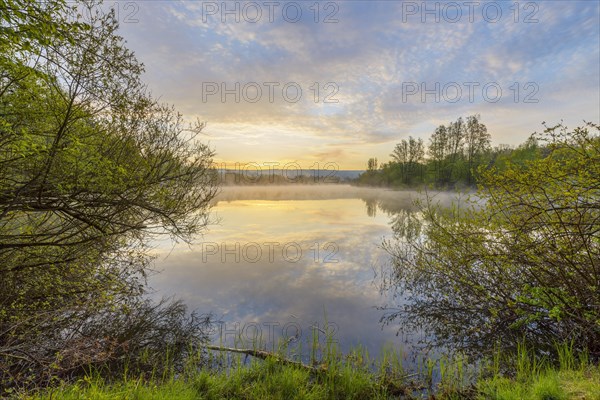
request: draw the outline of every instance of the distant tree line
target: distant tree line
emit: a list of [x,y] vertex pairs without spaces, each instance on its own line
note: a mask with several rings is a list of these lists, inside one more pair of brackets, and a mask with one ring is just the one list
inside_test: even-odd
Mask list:
[[235,172],[231,171],[218,171],[214,170],[213,173],[216,181],[220,186],[271,185],[277,185],[300,184],[304,185],[315,184],[330,184],[347,182],[349,179],[340,177],[335,175],[336,171],[332,171],[326,175],[308,174],[299,174],[273,173],[266,171]]
[[478,176],[478,167],[483,166],[488,167],[495,166],[502,170],[509,162],[519,164],[542,157],[545,149],[532,137],[515,149],[505,145],[491,147],[491,135],[479,115],[472,115],[465,119],[461,117],[454,121],[436,128],[426,144],[422,139],[410,136],[398,142],[390,155],[393,160],[379,165],[377,158],[370,158],[367,163],[367,170],[356,179],[356,183],[360,185],[404,187],[412,187],[425,185],[445,189],[475,186]]

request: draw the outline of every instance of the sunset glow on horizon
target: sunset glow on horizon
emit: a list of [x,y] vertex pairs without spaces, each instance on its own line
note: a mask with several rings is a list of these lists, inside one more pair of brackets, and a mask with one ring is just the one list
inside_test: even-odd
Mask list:
[[307,169],[316,163],[336,163],[340,169],[364,170],[370,156],[386,162],[395,143],[411,135],[426,140],[438,125],[473,114],[479,114],[492,136],[492,145],[522,143],[530,134],[563,121],[569,128],[600,119],[600,72],[597,64],[600,57],[599,3],[586,1],[524,2],[432,2],[388,1],[252,2],[154,1],[120,4],[121,33],[146,67],[145,79],[150,90],[182,112],[187,119],[208,122],[201,138],[216,151],[216,163],[297,163]]

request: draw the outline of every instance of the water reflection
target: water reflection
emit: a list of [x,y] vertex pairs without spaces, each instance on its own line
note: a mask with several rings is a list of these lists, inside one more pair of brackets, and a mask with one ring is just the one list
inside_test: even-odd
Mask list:
[[384,212],[388,217],[393,236],[397,240],[402,240],[415,237],[421,233],[422,217],[419,207],[414,203],[408,205],[403,203],[397,204],[393,199],[387,198],[380,199],[376,198],[361,198],[365,204],[367,216],[376,217],[378,208],[382,212]]
[[172,295],[184,299],[191,308],[206,312],[211,311],[220,316],[222,323],[214,333],[213,339],[231,346],[241,339],[260,338],[264,347],[271,348],[279,339],[290,340],[307,350],[316,332],[322,342],[327,331],[344,351],[361,344],[374,356],[388,343],[403,347],[410,359],[413,344],[421,337],[420,332],[409,332],[405,337],[397,337],[398,327],[381,325],[382,311],[377,308],[385,305],[392,299],[381,295],[379,283],[373,273],[389,262],[389,256],[381,247],[382,240],[392,237],[400,225],[416,232],[413,202],[419,195],[414,192],[397,192],[337,185],[333,186],[307,186],[226,188],[219,196],[212,213],[221,222],[212,226],[199,244],[190,247],[164,243],[157,248],[157,267],[164,271],[152,277],[151,284],[158,296]]
[[367,211],[367,215],[370,217],[375,217],[377,213],[378,202],[374,199],[363,199],[366,205]]

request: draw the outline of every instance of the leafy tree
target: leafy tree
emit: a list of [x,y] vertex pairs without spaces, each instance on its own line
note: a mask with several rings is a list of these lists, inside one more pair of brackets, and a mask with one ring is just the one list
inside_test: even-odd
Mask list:
[[370,158],[368,161],[367,171],[376,171],[378,167],[378,165],[377,158]]
[[396,164],[400,167],[403,181],[404,184],[411,184],[411,178],[422,178],[422,171],[421,164],[423,161],[425,152],[422,139],[415,139],[411,136],[409,136],[408,140],[404,139],[396,145],[391,156]]
[[506,169],[508,165],[512,164],[521,165],[526,165],[527,163],[547,156],[548,150],[533,136],[526,140],[526,141],[515,148],[499,148],[495,150],[492,160],[494,164],[498,169],[502,170]]
[[[185,327],[180,305],[168,302],[155,307],[143,300],[146,273],[150,262],[146,246],[158,235],[169,235],[175,239],[189,241],[206,226],[209,205],[216,192],[214,176],[211,170],[212,150],[197,140],[204,124],[188,126],[173,108],[159,103],[148,95],[140,78],[143,68],[118,35],[114,13],[95,12],[100,3],[83,1],[70,8],[64,1],[0,0],[0,385],[32,383],[80,368],[83,361],[104,362],[125,345],[135,349],[133,341],[142,340],[143,334],[124,336],[108,323],[113,319],[145,315],[143,325],[149,331],[172,311]],[[85,21],[75,15],[83,6],[89,19]],[[166,339],[165,344],[182,343],[180,337],[175,340]]]
[[445,170],[445,165],[448,148],[448,136],[446,127],[444,125],[440,125],[435,131],[430,138],[428,154],[433,167],[434,175],[433,180],[436,185],[440,187],[444,184]]
[[486,126],[480,122],[480,115],[474,115],[468,117],[465,124],[465,131],[464,135],[465,145],[465,154],[467,162],[467,183],[470,187],[475,181],[474,176],[474,172],[482,162],[485,156],[490,150],[491,136],[488,132]]
[[490,136],[486,127],[480,120],[479,114],[467,117],[466,122],[461,118],[448,124],[437,127],[429,139],[429,145],[426,149],[422,139],[415,139],[411,137],[402,140],[396,144],[390,156],[393,160],[383,164],[379,170],[369,170],[357,179],[357,183],[378,184],[384,183],[390,186],[412,186],[426,184],[441,188],[450,188],[463,185],[470,186],[475,184],[475,172],[479,165],[489,163],[496,154],[491,152],[490,145]]
[[401,318],[406,329],[425,326],[434,331],[436,344],[455,346],[469,351],[488,351],[497,345],[508,352],[523,338],[539,349],[551,352],[556,342],[573,341],[576,350],[589,350],[593,356],[600,357],[600,125],[589,123],[570,132],[562,126],[548,128],[537,140],[547,142],[548,156],[519,164],[508,163],[505,170],[480,168],[479,192],[467,204],[444,210],[436,206],[432,198],[424,205],[422,234],[404,238],[401,242],[385,244],[394,258],[391,286],[404,294],[409,300],[402,308],[389,314],[388,319]]
[[447,130],[448,137],[446,153],[448,154],[447,159],[448,159],[447,168],[445,171],[445,182],[458,181],[461,177],[461,171],[463,156],[465,132],[465,125],[461,116],[457,121],[449,123]]

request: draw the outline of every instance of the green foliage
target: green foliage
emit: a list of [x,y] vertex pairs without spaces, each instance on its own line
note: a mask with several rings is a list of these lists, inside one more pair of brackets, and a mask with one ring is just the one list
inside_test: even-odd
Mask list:
[[425,391],[421,384],[411,383],[412,380],[422,381],[426,379],[425,373],[406,375],[398,362],[403,357],[395,353],[386,351],[384,357],[376,362],[380,373],[364,367],[371,362],[360,349],[355,349],[339,367],[316,377],[305,369],[278,363],[271,359],[263,361],[255,360],[249,363],[240,362],[226,370],[195,369],[179,376],[167,375],[148,379],[126,374],[114,382],[108,382],[96,373],[88,374],[74,383],[64,383],[36,394],[16,396],[25,399],[139,399],[221,399],[225,398],[252,399],[435,399],[447,400],[456,399],[489,400],[511,399],[520,400],[585,399],[600,400],[600,368],[586,362],[577,362],[569,368],[562,366],[555,368],[545,362],[531,360],[532,354],[522,347],[518,357],[524,360],[522,366],[538,366],[529,370],[523,370],[520,379],[515,379],[496,371],[481,377],[476,381],[464,379],[472,367],[462,364],[462,358],[445,359],[438,362],[428,359],[424,364],[429,365],[443,376],[437,387]]
[[389,350],[381,362],[382,368],[379,375],[374,374],[369,368],[371,361],[363,351],[357,349],[345,358],[333,350],[320,361],[331,367],[317,374],[307,369],[283,364],[274,359],[242,361],[242,355],[236,356],[237,361],[232,361],[227,369],[219,370],[204,368],[200,369],[196,366],[177,376],[170,374],[159,376],[155,373],[153,378],[142,378],[126,374],[114,382],[107,381],[97,374],[88,374],[75,383],[63,384],[55,388],[45,390],[33,396],[34,400],[59,397],[68,399],[91,398],[103,399],[108,398],[137,398],[218,399],[227,398],[250,399],[379,399],[397,398],[401,395],[408,395],[416,388],[404,380],[404,373],[398,363],[399,355]]
[[422,140],[411,137],[401,140],[395,147],[391,155],[393,161],[381,164],[380,169],[369,160],[367,171],[359,176],[356,182],[363,185],[407,187],[426,185],[441,188],[451,188],[461,186],[473,186],[477,176],[477,168],[490,162],[494,156],[490,146],[490,136],[485,125],[481,122],[479,115],[473,115],[464,120],[460,118],[446,126],[442,125],[438,127],[429,139],[429,145],[427,150]]
[[560,363],[555,365],[549,363],[547,358],[541,358],[527,349],[524,345],[520,345],[515,360],[508,359],[508,363],[515,363],[517,371],[514,377],[510,378],[510,373],[505,374],[495,371],[492,375],[482,379],[477,383],[478,391],[477,399],[491,399],[495,400],[508,399],[532,399],[541,400],[586,399],[595,400],[600,399],[600,368],[590,364],[588,358],[582,352],[579,361],[569,342],[555,346],[560,356]]
[[471,351],[486,351],[497,345],[510,352],[522,338],[540,350],[556,354],[554,343],[572,341],[575,351],[589,350],[593,357],[600,357],[600,222],[600,126],[591,123],[571,132],[560,126],[547,129],[538,139],[547,141],[548,153],[546,157],[522,163],[508,163],[504,172],[494,168],[480,170],[480,191],[463,205],[449,210],[438,209],[431,201],[424,207],[422,234],[387,246],[394,257],[393,285],[411,299],[399,313],[392,314],[389,318],[402,317],[408,330],[424,324],[434,331],[437,344],[458,346]]
[[[65,1],[0,0],[0,386],[43,384],[61,376],[78,373],[88,364],[105,363],[123,355],[125,347],[136,358],[144,342],[148,351],[160,353],[183,339],[197,338],[198,321],[188,319],[180,303],[151,304],[144,299],[146,273],[151,259],[146,252],[148,243],[159,234],[188,241],[205,228],[210,201],[217,191],[211,170],[212,150],[197,140],[203,124],[188,126],[174,109],[151,98],[140,79],[143,68],[116,32],[118,25],[113,12],[98,12],[98,1],[69,3]],[[165,334],[163,347],[143,332]],[[166,321],[173,329],[171,337],[165,332]]]

